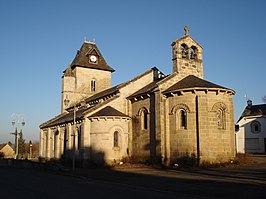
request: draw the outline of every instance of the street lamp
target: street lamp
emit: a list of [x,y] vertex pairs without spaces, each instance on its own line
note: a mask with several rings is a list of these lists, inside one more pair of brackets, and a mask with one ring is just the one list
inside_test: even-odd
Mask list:
[[29,142],[29,159],[31,159],[32,155],[32,145],[33,147],[31,140]]
[[[18,140],[19,136],[21,136],[19,132],[19,125],[22,124],[20,125],[25,126],[25,123],[24,118],[22,114],[17,114],[13,113],[11,116],[12,120],[12,127],[13,125],[15,127],[16,125],[15,132],[10,134],[16,135],[15,136],[15,157],[17,160],[18,156]],[[22,128],[21,126],[21,131],[20,131],[22,135]]]
[[[73,121],[74,119],[73,131],[73,135],[72,133],[73,139],[73,149],[72,154],[73,152],[72,161],[72,169],[74,172],[75,168],[75,154],[76,150],[75,147],[76,149],[75,145],[76,129],[76,102],[74,102],[74,110],[73,112],[74,116]],[[68,107],[70,100],[66,98],[64,101],[65,106]]]

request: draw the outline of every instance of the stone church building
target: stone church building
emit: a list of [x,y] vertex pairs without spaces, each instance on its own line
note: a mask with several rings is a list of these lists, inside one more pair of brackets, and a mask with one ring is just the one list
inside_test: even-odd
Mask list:
[[61,114],[40,125],[40,157],[48,159],[63,159],[61,158],[80,160],[85,164],[89,162],[108,163],[118,162],[126,158],[132,158],[137,161],[160,162],[167,165],[175,164],[179,158],[187,157],[212,163],[228,161],[235,156],[234,121],[234,109],[232,96],[236,93],[232,90],[205,80],[202,59],[203,48],[189,34],[189,29],[185,26],[185,34],[180,38],[172,42],[172,64],[172,74],[164,75],[158,68],[154,67],[132,79],[116,86],[111,87],[111,75],[114,69],[109,66],[98,48],[94,42],[85,41],[72,62],[63,73],[62,82]]

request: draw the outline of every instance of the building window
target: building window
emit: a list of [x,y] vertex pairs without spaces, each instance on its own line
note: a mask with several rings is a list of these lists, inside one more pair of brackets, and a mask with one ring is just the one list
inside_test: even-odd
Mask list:
[[256,121],[253,121],[251,124],[251,132],[253,133],[257,133],[261,132],[261,126],[260,122]]
[[92,79],[94,80],[91,80],[91,91],[94,92],[96,91],[96,80]]
[[186,116],[186,112],[183,110],[180,111],[181,126],[181,127],[185,129],[186,129],[187,125],[185,124],[187,123],[186,118],[187,120]]
[[187,114],[185,110],[181,109],[181,110],[177,112],[176,119],[176,123],[177,129],[187,129]]
[[217,112],[217,125],[218,129],[225,129],[225,111],[222,109],[218,109]]
[[141,112],[140,117],[141,115],[141,129],[143,130],[147,130],[148,128],[148,111],[145,109],[144,108]]
[[191,60],[195,60],[197,57],[197,48],[194,46],[193,45],[190,49],[190,58]]
[[120,132],[116,131],[114,133],[114,145],[112,146],[116,147],[119,147],[119,133]]
[[184,59],[188,57],[188,46],[186,44],[182,44],[180,47],[182,58],[184,58]]

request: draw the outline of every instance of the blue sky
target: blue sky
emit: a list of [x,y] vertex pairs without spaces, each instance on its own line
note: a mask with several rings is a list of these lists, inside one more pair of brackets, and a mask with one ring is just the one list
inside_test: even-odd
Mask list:
[[14,136],[9,134],[15,130],[11,123],[11,115],[15,113],[24,115],[26,124],[23,130],[26,141],[39,141],[39,125],[43,122],[60,113],[61,81],[62,72],[72,61],[76,52],[81,46],[85,38],[89,40],[95,39],[97,45],[108,64],[117,71],[113,74],[113,85],[126,81],[155,66],[164,73],[169,75],[172,71],[171,50],[171,42],[185,34],[183,29],[186,25],[190,27],[190,35],[203,46],[203,58],[205,79],[212,82],[232,89],[236,91],[234,98],[236,121],[246,106],[245,95],[253,100],[253,104],[262,104],[261,96],[266,95],[265,81],[266,67],[265,57],[266,35],[266,1],[262,0],[200,0],[192,0],[188,1],[180,0],[115,0],[111,1],[97,0],[77,0],[73,1],[61,0],[42,1],[34,0],[0,0],[0,56],[1,66],[0,91],[1,95],[0,126],[0,143],[9,141],[14,142]]

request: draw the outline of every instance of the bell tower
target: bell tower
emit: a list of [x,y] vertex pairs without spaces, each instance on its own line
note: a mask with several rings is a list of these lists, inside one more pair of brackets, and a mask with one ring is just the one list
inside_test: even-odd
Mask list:
[[172,53],[173,69],[173,73],[175,72],[179,74],[182,78],[187,76],[189,75],[193,75],[203,79],[204,76],[202,58],[202,48],[189,34],[189,29],[187,26],[183,29],[185,30],[185,34],[180,38],[176,40],[172,43]]
[[62,80],[61,110],[62,113],[65,112],[68,107],[64,102],[69,99],[70,104],[74,104],[98,93],[111,87],[111,73],[114,72],[114,69],[108,65],[101,53],[97,47],[94,41],[92,42],[85,40],[83,44],[79,50],[78,50],[74,59],[72,62],[63,73]]

